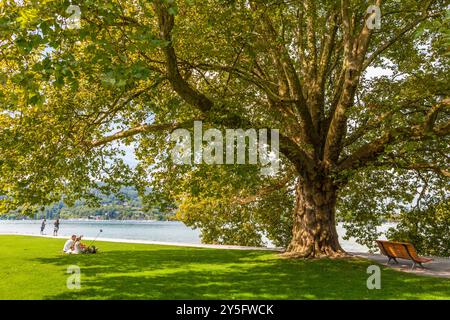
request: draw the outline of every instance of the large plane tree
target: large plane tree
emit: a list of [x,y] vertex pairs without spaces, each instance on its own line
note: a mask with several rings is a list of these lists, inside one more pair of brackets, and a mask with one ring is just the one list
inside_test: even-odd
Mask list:
[[[360,0],[321,1],[189,0],[184,1],[162,0],[72,1],[81,11],[69,7],[69,1],[31,1],[1,1],[0,16],[0,64],[2,88],[0,92],[0,176],[1,210],[6,211],[18,208],[26,209],[64,197],[67,202],[78,196],[88,198],[89,190],[122,185],[131,176],[145,194],[146,186],[153,185],[153,194],[176,201],[187,223],[204,228],[205,240],[241,243],[248,239],[253,227],[249,216],[259,214],[265,218],[256,223],[276,238],[288,227],[286,256],[296,257],[345,256],[339,243],[336,227],[336,207],[345,188],[374,172],[395,172],[383,183],[407,183],[411,170],[448,178],[449,113],[449,45],[447,0],[366,1]],[[213,128],[272,128],[280,130],[281,169],[278,175],[263,178],[253,166],[172,166],[167,134],[177,128],[191,128],[196,119]],[[143,161],[132,171],[118,156],[119,142],[136,145],[136,155]],[[347,195],[370,191],[358,188],[356,183]],[[383,71],[385,75],[376,77],[374,71]],[[380,8],[381,20],[376,11],[371,5]],[[239,206],[218,205],[233,202]],[[251,212],[244,220],[242,212]]]

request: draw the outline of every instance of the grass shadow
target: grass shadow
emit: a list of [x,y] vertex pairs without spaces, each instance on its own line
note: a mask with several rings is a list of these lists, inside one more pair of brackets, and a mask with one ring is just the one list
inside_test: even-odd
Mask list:
[[60,256],[56,257],[35,259],[37,263],[65,266],[75,264],[80,266],[82,275],[82,288],[78,291],[67,291],[56,295],[46,296],[45,299],[411,299],[420,298],[420,293],[427,290],[436,297],[450,297],[450,281],[406,275],[382,267],[382,290],[368,290],[366,284],[368,275],[366,271],[371,262],[361,259],[328,260],[292,260],[280,258],[277,254],[257,251],[240,251],[166,247],[160,246],[145,250],[111,250],[95,255]]

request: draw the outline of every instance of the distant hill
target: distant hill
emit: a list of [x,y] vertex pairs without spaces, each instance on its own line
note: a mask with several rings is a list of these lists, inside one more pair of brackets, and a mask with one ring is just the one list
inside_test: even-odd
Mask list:
[[84,219],[107,220],[115,219],[120,220],[173,220],[174,216],[174,208],[161,210],[159,206],[144,207],[136,189],[129,187],[122,187],[120,197],[113,195],[106,195],[98,193],[100,200],[99,205],[93,207],[88,205],[82,200],[77,201],[73,207],[68,207],[61,201],[48,206],[44,210],[36,212],[33,217],[24,216],[13,212],[9,214],[0,217],[0,219],[43,219],[41,218],[54,219],[58,217],[65,219]]

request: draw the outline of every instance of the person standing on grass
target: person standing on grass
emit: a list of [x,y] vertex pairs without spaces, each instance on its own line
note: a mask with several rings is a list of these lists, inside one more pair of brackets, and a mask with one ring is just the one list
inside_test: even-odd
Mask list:
[[41,225],[40,233],[42,236],[46,225],[46,219],[44,218]]
[[54,223],[54,230],[53,235],[56,236],[57,236],[57,234],[59,230],[59,226],[60,224],[59,219],[58,217]]

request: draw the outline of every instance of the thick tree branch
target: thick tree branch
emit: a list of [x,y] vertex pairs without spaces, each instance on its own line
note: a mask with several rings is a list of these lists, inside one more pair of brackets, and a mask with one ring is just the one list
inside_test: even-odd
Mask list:
[[337,169],[338,171],[350,169],[357,169],[368,165],[374,162],[384,151],[387,146],[396,142],[412,140],[427,140],[434,139],[433,135],[440,137],[445,137],[450,135],[450,122],[447,122],[431,130],[422,124],[405,128],[400,128],[394,129],[384,134],[379,138],[360,147],[351,155],[345,158],[338,164]]
[[160,31],[160,35],[162,39],[167,41],[168,43],[163,49],[166,58],[167,76],[174,90],[188,103],[198,108],[203,112],[209,112],[213,107],[213,102],[203,94],[192,88],[182,76],[179,71],[176,53],[172,41],[172,35],[171,33],[174,26],[174,16],[170,14],[167,5],[160,0],[154,0],[154,7],[156,13],[157,13]]
[[178,128],[185,127],[192,125],[195,120],[191,120],[181,123],[176,123],[154,124],[145,124],[121,131],[111,135],[107,136],[95,141],[89,143],[88,145],[93,148],[98,147],[105,145],[114,141],[120,140],[134,136],[139,134],[153,132],[170,131],[174,130]]
[[[340,153],[342,149],[342,143],[343,139],[346,134],[347,124],[347,111],[352,106],[359,81],[365,56],[369,46],[370,37],[372,32],[365,22],[358,36],[353,37],[353,29],[349,14],[349,4],[348,0],[341,0],[341,13],[343,25],[344,41],[344,74],[343,89],[333,115],[331,115],[331,119],[326,138],[323,157],[326,162],[334,164],[338,161]],[[381,6],[381,0],[377,0],[376,5]]]
[[302,137],[305,143],[309,144],[314,148],[319,144],[318,133],[314,125],[310,112],[309,113],[307,102],[303,94],[302,85],[294,65],[284,44],[279,42],[276,31],[269,16],[265,13],[263,13],[261,21],[262,28],[270,41],[268,44],[269,48],[273,48],[274,52],[272,53],[276,61],[276,66],[282,69],[278,72],[281,78],[280,81],[283,83],[286,79],[288,86],[290,95],[299,114],[301,123],[300,128]]
[[[207,121],[207,119],[194,119],[178,123],[152,124],[145,124],[121,131],[89,143],[86,144],[90,148],[100,147],[115,141],[132,137],[139,134],[154,132],[171,131],[180,128],[185,128],[192,127],[194,121],[198,120]],[[311,158],[303,151],[299,148],[297,144],[285,135],[279,134],[280,144],[280,152],[288,158],[295,167],[299,174],[303,175],[307,173],[311,173],[314,169],[314,165]],[[230,125],[237,123],[230,117],[225,124]],[[223,120],[219,124],[224,125]],[[269,138],[269,143],[271,143]]]
[[[208,112],[212,110],[214,105],[212,101],[204,95],[191,88],[189,84],[184,80],[180,74],[175,50],[173,46],[171,33],[174,26],[174,17],[169,12],[167,5],[160,0],[155,0],[154,5],[154,9],[158,16],[161,38],[168,41],[168,45],[163,48],[166,58],[167,64],[167,77],[175,91],[188,103],[196,107],[207,116]],[[307,170],[312,170],[313,164],[310,158],[292,139],[280,134],[280,150],[295,166],[301,175]],[[226,126],[231,125],[255,127],[239,115],[235,114],[225,115],[219,119],[215,117],[211,120],[216,124]],[[290,81],[293,81],[293,88],[299,90],[299,94],[296,98],[303,100],[299,81],[294,69],[289,60],[282,60],[286,63],[285,70],[290,76]],[[310,119],[309,114],[304,106],[303,111],[303,116]],[[303,126],[304,133],[308,136],[310,132]],[[283,52],[283,59],[289,58]],[[267,23],[271,21],[265,20]]]

